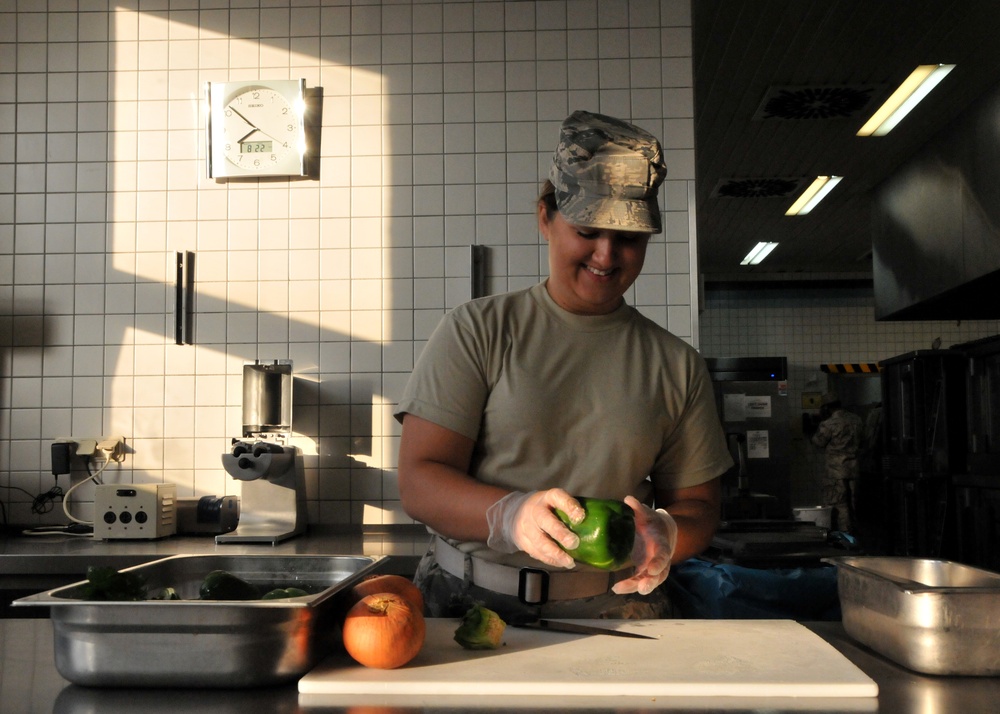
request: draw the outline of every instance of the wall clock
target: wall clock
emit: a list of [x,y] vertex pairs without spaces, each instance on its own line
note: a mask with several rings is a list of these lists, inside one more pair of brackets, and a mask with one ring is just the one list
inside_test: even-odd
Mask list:
[[305,79],[293,80],[255,80],[206,84],[209,110],[207,116],[208,176],[214,178],[281,176],[304,176],[306,144],[303,118],[304,106]]

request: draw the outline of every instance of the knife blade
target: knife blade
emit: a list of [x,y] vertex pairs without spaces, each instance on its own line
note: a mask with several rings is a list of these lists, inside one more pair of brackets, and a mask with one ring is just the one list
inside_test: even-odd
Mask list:
[[603,635],[647,639],[658,639],[657,637],[638,633],[565,621],[542,619],[510,623],[514,627],[545,630],[577,634]]

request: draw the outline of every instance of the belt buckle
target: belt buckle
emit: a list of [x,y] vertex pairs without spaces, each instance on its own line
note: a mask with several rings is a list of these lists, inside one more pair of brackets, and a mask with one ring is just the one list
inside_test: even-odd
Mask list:
[[550,574],[547,570],[529,567],[521,567],[518,574],[518,598],[521,603],[531,605],[538,605],[545,604],[548,600],[548,595]]

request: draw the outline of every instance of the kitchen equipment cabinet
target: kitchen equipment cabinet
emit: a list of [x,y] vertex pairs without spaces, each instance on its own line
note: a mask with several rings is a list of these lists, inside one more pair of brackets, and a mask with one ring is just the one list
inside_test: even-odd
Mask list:
[[1000,335],[952,347],[961,351],[967,356],[965,375],[965,389],[967,397],[967,416],[968,428],[966,446],[966,471],[972,474],[991,474],[1000,488]]
[[962,476],[955,479],[955,502],[954,506],[956,535],[954,553],[954,558],[961,562],[1000,572],[1000,550],[996,547],[1000,540],[1000,483],[997,476],[982,477]]
[[956,350],[923,350],[908,353],[882,361],[883,437],[883,471],[890,476],[946,475],[963,471],[966,439],[965,354]]

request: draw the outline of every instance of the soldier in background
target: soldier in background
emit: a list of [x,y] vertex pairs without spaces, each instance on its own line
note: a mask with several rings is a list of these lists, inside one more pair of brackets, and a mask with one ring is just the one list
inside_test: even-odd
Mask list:
[[836,394],[825,394],[820,409],[820,422],[810,441],[818,447],[825,449],[825,471],[822,484],[823,504],[834,508],[834,528],[850,533],[854,514],[852,487],[859,477],[858,455],[862,444],[863,424],[859,416],[844,408]]

